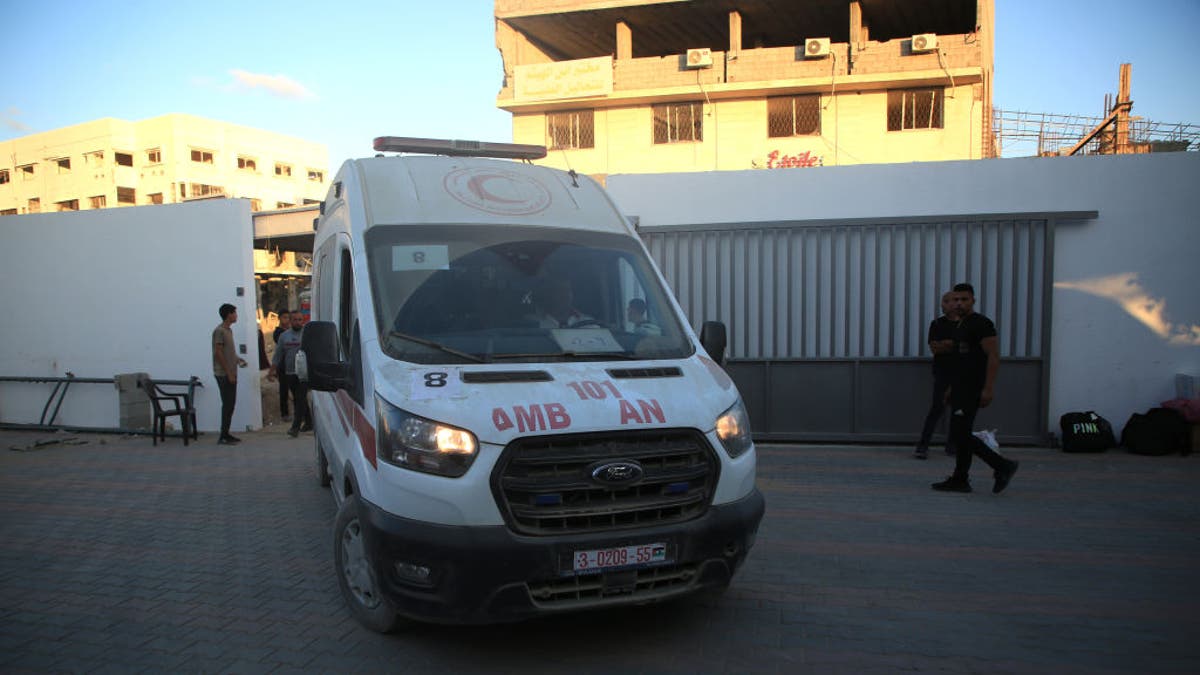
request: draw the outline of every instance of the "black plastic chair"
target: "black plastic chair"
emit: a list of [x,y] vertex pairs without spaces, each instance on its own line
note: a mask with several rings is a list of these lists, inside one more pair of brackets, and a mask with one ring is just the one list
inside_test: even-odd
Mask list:
[[180,417],[184,446],[188,445],[189,439],[199,438],[196,426],[196,412],[190,392],[169,392],[164,390],[147,375],[143,374],[139,378],[139,385],[147,395],[153,408],[152,436],[155,447],[160,438],[165,441],[166,437],[166,420],[171,417]]

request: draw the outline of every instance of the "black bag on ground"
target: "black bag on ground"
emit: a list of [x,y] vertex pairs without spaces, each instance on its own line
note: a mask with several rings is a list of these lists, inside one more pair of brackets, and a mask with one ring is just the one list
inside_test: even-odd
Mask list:
[[1146,455],[1165,455],[1173,453],[1188,454],[1190,450],[1190,430],[1183,416],[1176,410],[1161,407],[1151,409],[1144,414],[1134,413],[1126,424],[1121,436],[1121,445],[1125,447],[1132,453]]
[[1070,412],[1060,416],[1060,426],[1063,452],[1101,452],[1116,446],[1116,440],[1110,423],[1104,418],[1093,411],[1084,412]]

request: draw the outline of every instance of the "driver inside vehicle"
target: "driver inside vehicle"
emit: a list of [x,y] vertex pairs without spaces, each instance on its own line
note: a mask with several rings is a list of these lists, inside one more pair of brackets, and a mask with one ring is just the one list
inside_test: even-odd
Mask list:
[[574,305],[574,295],[571,283],[568,279],[560,277],[552,277],[547,279],[535,290],[533,298],[537,312],[536,319],[542,328],[566,328],[584,325],[597,325],[597,321],[589,315],[578,310]]

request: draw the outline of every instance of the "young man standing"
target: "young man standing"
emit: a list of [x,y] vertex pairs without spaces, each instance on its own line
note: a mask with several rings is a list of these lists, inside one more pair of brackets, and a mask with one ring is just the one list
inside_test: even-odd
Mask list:
[[[287,382],[285,378],[279,378],[279,401],[280,419],[286,422],[289,418],[289,405],[288,401],[289,393]],[[283,311],[278,316],[279,323],[273,332],[273,342],[277,351],[279,348],[279,339],[281,334],[291,328],[291,312],[287,311]]]
[[948,396],[951,411],[950,426],[950,441],[956,449],[956,466],[953,474],[944,481],[932,484],[933,490],[953,492],[970,492],[969,471],[973,456],[977,455],[994,470],[993,492],[998,493],[1005,489],[1018,468],[1018,462],[1005,458],[974,435],[971,431],[978,408],[989,406],[994,396],[994,384],[999,366],[999,354],[997,333],[993,322],[985,316],[974,312],[975,299],[973,287],[965,282],[955,285],[951,299],[951,308],[957,320],[954,336],[954,359]]
[[311,421],[307,399],[307,385],[299,380],[295,370],[295,357],[300,348],[304,317],[300,311],[292,311],[291,316],[291,328],[281,333],[277,342],[268,379],[273,380],[277,377],[284,381],[292,394],[295,407],[295,414],[288,432],[289,436],[296,437],[300,432],[312,430]]
[[229,434],[232,416],[236,401],[237,379],[237,368],[246,366],[246,362],[237,356],[233,333],[231,327],[238,319],[236,307],[228,303],[220,305],[219,312],[222,322],[213,330],[211,339],[214,375],[217,382],[222,404],[220,435],[218,439],[218,444],[233,444],[240,443],[240,439]]

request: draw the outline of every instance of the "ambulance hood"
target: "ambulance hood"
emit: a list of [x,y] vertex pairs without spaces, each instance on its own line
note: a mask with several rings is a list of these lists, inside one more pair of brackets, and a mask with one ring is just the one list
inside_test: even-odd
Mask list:
[[[396,361],[383,364],[375,388],[390,403],[422,417],[468,429],[483,442],[502,446],[518,436],[659,428],[694,428],[706,432],[713,428],[716,418],[738,399],[733,382],[717,364],[699,354],[689,359],[645,362],[587,362],[413,367]],[[537,376],[550,378],[545,381],[529,381]],[[438,386],[430,388],[431,374]]]

